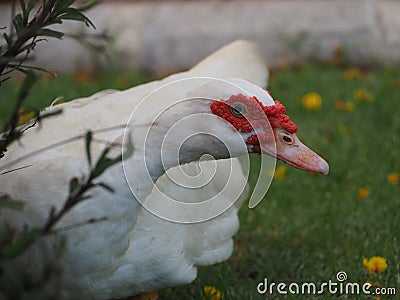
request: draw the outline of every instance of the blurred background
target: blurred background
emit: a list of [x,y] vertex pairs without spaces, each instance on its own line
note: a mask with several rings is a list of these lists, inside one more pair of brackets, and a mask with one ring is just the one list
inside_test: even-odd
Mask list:
[[[97,29],[90,28],[78,22],[65,22],[54,27],[69,33],[62,41],[50,38],[36,46],[29,63],[48,69],[58,75],[45,74],[32,89],[20,114],[20,124],[32,118],[34,109],[46,107],[58,96],[63,102],[86,96],[107,88],[125,89],[190,67],[216,49],[238,38],[248,39],[258,44],[271,72],[268,86],[275,98],[285,104],[287,112],[298,126],[301,139],[329,162],[331,169],[329,176],[304,173],[278,162],[272,185],[264,201],[253,210],[243,207],[240,213],[241,227],[236,237],[234,255],[226,262],[210,267],[200,268],[198,279],[190,285],[160,291],[159,299],[265,299],[265,295],[259,295],[255,287],[266,277],[272,282],[328,282],[340,271],[346,271],[350,282],[371,283],[376,287],[395,287],[400,293],[400,152],[400,0],[330,0],[162,1],[104,1],[86,13]],[[0,125],[7,118],[22,80],[18,74],[2,84],[0,91],[0,105]],[[10,25],[11,10],[9,1],[0,1],[0,27],[5,29]],[[292,299],[293,295],[268,295],[272,299]],[[323,295],[324,299],[350,298],[342,295]],[[367,299],[396,299],[396,296],[381,297],[376,295]],[[350,299],[365,299],[365,295],[352,295]],[[256,166],[249,186],[257,176]],[[86,41],[79,43],[75,41],[84,35]],[[253,155],[251,160],[257,163],[259,156]]]
[[[103,0],[101,4],[90,10],[87,14],[97,29],[88,28],[83,24],[72,22],[65,22],[61,26],[68,33],[78,35],[87,32],[98,35],[104,34],[110,37],[106,44],[107,56],[112,59],[105,64],[118,68],[138,68],[159,73],[164,73],[187,68],[221,46],[239,38],[249,39],[259,44],[269,66],[273,67],[283,63],[291,63],[309,58],[332,59],[340,52],[348,62],[360,65],[392,64],[400,62],[400,2],[395,0],[284,0],[208,1]],[[39,45],[35,54],[37,64],[55,71],[70,71],[101,63],[104,58],[72,40],[67,40],[62,43],[50,39],[45,43]],[[0,16],[0,28],[9,25],[10,16],[9,1],[1,1]]]

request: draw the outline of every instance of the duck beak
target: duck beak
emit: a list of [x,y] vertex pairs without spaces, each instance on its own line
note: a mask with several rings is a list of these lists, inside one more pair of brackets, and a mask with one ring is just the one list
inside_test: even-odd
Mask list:
[[270,147],[264,147],[261,144],[261,149],[270,154],[292,166],[301,170],[320,173],[326,176],[329,172],[329,166],[327,162],[321,157],[309,148],[302,143],[299,139],[296,134],[290,134],[292,139],[291,143],[285,143],[285,141],[280,139],[279,136],[276,139],[276,151],[272,152]]

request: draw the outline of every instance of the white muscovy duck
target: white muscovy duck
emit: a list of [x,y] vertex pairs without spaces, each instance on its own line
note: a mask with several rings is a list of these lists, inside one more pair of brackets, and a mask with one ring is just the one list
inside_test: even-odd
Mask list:
[[[213,264],[228,259],[233,249],[232,238],[239,226],[237,212],[247,195],[246,180],[237,156],[251,152],[265,152],[300,169],[328,174],[329,166],[324,160],[301,143],[296,135],[296,126],[284,113],[284,108],[279,102],[275,103],[267,92],[256,86],[266,86],[268,72],[254,44],[244,41],[236,41],[213,54],[188,71],[123,91],[107,91],[59,105],[63,110],[63,114],[44,120],[40,129],[32,128],[25,133],[21,143],[13,143],[4,159],[0,160],[0,166],[45,146],[85,133],[89,129],[93,131],[129,123],[134,147],[133,156],[106,171],[100,180],[116,189],[112,195],[100,187],[91,191],[93,199],[79,204],[60,221],[59,227],[71,225],[106,216],[106,221],[73,228],[62,233],[67,239],[61,260],[60,297],[66,299],[99,299],[122,298],[163,288],[189,283],[196,278],[197,266]],[[50,207],[60,208],[67,194],[69,179],[87,172],[84,143],[81,139],[40,153],[11,167],[29,166],[1,176],[0,192],[27,203],[23,213],[1,212],[2,216],[15,225],[42,225],[47,218]],[[172,214],[169,197],[191,205],[215,197],[216,207],[208,206],[212,212],[222,201],[224,209],[214,215],[203,214],[202,208],[193,211],[178,206]],[[122,141],[124,134],[120,131],[109,131],[95,136],[111,142]],[[41,249],[33,248],[29,257],[33,269],[41,264]],[[207,114],[190,120],[173,132],[173,126],[188,115]],[[263,117],[252,122],[243,121],[256,109],[260,110]],[[104,147],[103,142],[92,146],[93,156],[98,155]],[[215,156],[217,161],[198,161],[205,153]],[[153,117],[168,106],[162,115],[154,121]],[[224,189],[228,176],[230,188]],[[200,76],[208,77],[193,80],[187,79]],[[195,183],[202,187],[197,189],[191,188]],[[176,103],[177,98],[190,100]],[[212,176],[206,171],[216,169]],[[190,139],[192,132],[200,134]],[[143,162],[147,163],[146,171],[142,167]],[[160,159],[161,147],[164,155]],[[227,78],[241,78],[221,81]],[[161,109],[156,108],[158,102]]]

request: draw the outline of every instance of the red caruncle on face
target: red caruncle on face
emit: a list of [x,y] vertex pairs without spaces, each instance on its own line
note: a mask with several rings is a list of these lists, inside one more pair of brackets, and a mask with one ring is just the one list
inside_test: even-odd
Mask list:
[[244,133],[251,132],[255,128],[262,127],[266,117],[262,109],[262,103],[255,97],[247,97],[242,94],[232,95],[228,100],[224,101],[214,101],[210,106],[213,113],[219,116],[229,122],[237,130]]
[[291,133],[295,133],[297,130],[297,126],[292,122],[288,116],[284,114],[285,108],[279,101],[275,101],[275,105],[266,106],[254,96],[248,97],[242,94],[232,95],[228,100],[216,101],[212,102],[210,106],[212,112],[230,123],[238,132],[247,133],[257,130],[258,134],[251,135],[247,138],[246,143],[254,146],[252,152],[260,152],[259,140],[266,143],[274,141],[274,130],[277,128],[282,128]]

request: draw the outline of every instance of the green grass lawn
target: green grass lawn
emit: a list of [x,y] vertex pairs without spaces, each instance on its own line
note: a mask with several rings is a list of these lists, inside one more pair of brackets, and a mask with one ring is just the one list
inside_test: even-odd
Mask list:
[[[329,176],[315,175],[294,169],[279,162],[277,166],[287,173],[274,180],[265,199],[254,209],[248,209],[245,204],[240,213],[241,227],[235,239],[236,244],[233,256],[226,262],[213,266],[200,268],[198,279],[190,285],[160,291],[160,299],[219,299],[218,295],[213,298],[204,296],[204,287],[210,286],[221,292],[221,299],[265,299],[267,295],[258,295],[256,285],[266,277],[269,282],[299,283],[308,282],[322,283],[331,280],[336,282],[336,274],[340,271],[347,272],[347,282],[365,283],[369,281],[381,287],[395,287],[400,294],[400,183],[388,181],[388,174],[400,172],[400,69],[382,68],[362,71],[330,65],[313,64],[274,70],[270,80],[270,89],[275,98],[286,105],[288,113],[299,128],[298,134],[303,142],[320,154],[329,162],[331,170]],[[125,88],[146,81],[149,77],[134,73],[123,73],[112,72],[107,75],[88,74],[62,75],[55,79],[43,80],[37,84],[26,106],[28,110],[36,106],[45,107],[56,97],[62,95],[65,100],[86,96],[96,91],[108,88]],[[18,81],[10,80],[0,88],[0,119],[4,119],[10,109],[10,102],[5,100],[15,97]],[[363,258],[382,255],[387,261],[388,268],[381,274],[369,273],[363,268]],[[301,98],[310,91],[321,95],[322,107],[316,110],[305,110]],[[324,293],[319,299],[365,299],[365,296],[344,295]],[[311,296],[280,295],[276,292],[267,299],[311,299]],[[399,295],[382,297],[382,299],[398,299]],[[252,159],[255,163],[260,158],[253,155]]]

